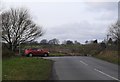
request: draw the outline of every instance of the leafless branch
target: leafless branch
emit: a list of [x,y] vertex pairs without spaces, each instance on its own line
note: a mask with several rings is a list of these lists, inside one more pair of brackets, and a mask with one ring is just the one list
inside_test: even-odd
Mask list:
[[32,41],[41,36],[42,36],[43,32],[42,33],[42,28],[35,24],[32,20],[29,14],[28,15],[28,11],[22,8],[20,9],[11,9],[7,11],[3,12],[2,13],[0,16],[0,17],[2,21],[2,33],[3,31],[2,35],[2,39],[5,41],[11,46],[15,48],[16,48],[19,43],[22,43],[26,41]]

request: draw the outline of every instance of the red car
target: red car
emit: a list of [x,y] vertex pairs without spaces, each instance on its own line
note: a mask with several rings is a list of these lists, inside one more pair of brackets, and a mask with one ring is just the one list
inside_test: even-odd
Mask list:
[[35,48],[31,48],[29,49],[25,49],[25,53],[24,51],[25,56],[30,56],[28,57],[35,56],[45,56],[45,57],[49,56],[49,54],[48,50],[40,49]]

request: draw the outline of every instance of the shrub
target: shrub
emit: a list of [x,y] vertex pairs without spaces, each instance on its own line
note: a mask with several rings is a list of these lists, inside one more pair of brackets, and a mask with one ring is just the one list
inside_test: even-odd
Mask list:
[[2,49],[2,58],[9,58],[15,56],[15,53],[14,52],[7,49],[8,48],[3,48],[5,49]]

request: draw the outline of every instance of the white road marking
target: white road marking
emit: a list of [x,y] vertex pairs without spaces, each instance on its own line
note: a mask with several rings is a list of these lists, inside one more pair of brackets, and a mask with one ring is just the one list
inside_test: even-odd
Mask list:
[[88,64],[82,61],[80,61],[81,63],[87,66]]
[[105,73],[97,69],[93,69],[98,72],[111,78],[116,80],[120,81],[120,80],[116,78]]

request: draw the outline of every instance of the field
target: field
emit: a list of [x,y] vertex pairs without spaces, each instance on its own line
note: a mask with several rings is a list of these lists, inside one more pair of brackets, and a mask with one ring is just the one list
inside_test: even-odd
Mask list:
[[91,56],[104,60],[109,62],[118,64],[119,57],[118,56],[118,46],[115,44],[110,45],[106,45],[106,48],[105,45],[101,45],[100,43],[92,43],[90,44],[86,44],[84,45],[80,44],[74,45],[76,44],[68,45],[44,45],[36,44],[36,45],[34,44],[30,46],[28,45],[24,46],[24,44],[22,47],[23,49],[28,48],[40,48],[44,49],[44,48],[49,50],[50,52],[50,56],[75,56],[73,55],[78,56],[84,56],[88,55],[86,56]]
[[28,57],[30,58],[25,57],[21,57],[19,58],[15,58],[7,59],[7,60],[5,59],[3,60],[2,65],[2,70],[3,68],[2,73],[2,79],[5,80],[48,80],[50,77],[51,72],[52,68],[52,62],[51,60],[47,60],[42,58],[36,58]]

